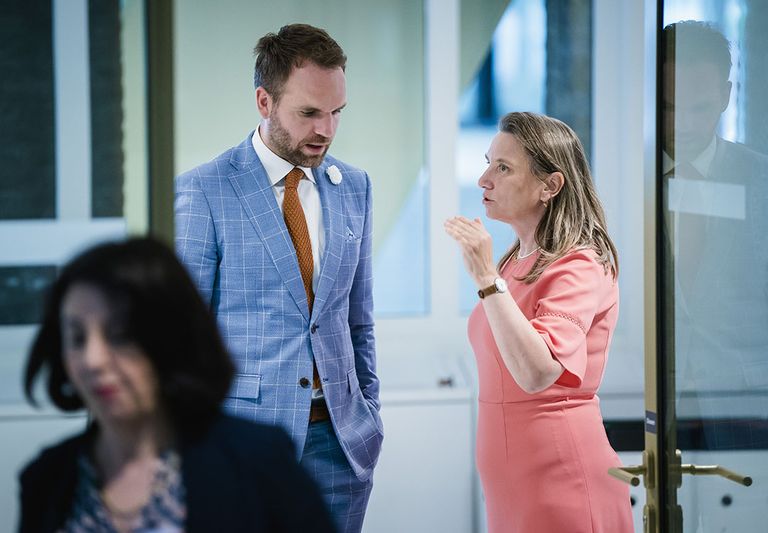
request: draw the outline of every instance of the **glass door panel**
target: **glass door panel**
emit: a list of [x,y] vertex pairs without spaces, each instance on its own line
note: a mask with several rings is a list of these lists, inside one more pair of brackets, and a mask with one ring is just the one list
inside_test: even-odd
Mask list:
[[[768,397],[768,158],[768,102],[765,98],[766,72],[764,59],[768,37],[763,29],[768,21],[768,7],[762,2],[747,0],[671,0],[663,3],[659,62],[661,119],[659,164],[662,184],[661,227],[663,245],[660,278],[661,321],[658,328],[662,350],[658,381],[663,424],[659,428],[664,493],[661,497],[662,530],[701,533],[712,531],[765,531],[764,513],[768,499]],[[704,467],[719,465],[730,471]]]

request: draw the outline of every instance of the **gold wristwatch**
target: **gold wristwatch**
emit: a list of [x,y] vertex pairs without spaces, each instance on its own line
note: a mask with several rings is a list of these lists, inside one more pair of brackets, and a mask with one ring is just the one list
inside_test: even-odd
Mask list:
[[493,284],[485,288],[478,290],[478,296],[482,299],[492,294],[499,293],[503,293],[507,291],[508,287],[505,279],[498,277],[494,279]]

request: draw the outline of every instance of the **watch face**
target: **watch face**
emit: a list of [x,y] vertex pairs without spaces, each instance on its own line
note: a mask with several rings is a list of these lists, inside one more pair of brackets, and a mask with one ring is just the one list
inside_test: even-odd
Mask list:
[[507,285],[506,281],[502,278],[497,278],[494,280],[494,284],[496,287],[497,292],[506,292],[507,290]]

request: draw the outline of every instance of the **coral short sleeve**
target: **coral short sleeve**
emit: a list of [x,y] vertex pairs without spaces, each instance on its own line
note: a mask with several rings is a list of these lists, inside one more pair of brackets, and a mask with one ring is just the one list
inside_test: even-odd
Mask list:
[[581,387],[587,365],[587,347],[586,334],[594,319],[599,305],[605,295],[606,273],[602,265],[597,263],[589,251],[572,253],[549,266],[537,281],[537,301],[534,318],[530,322],[546,343],[553,357],[562,364],[565,370],[555,384],[575,388]]

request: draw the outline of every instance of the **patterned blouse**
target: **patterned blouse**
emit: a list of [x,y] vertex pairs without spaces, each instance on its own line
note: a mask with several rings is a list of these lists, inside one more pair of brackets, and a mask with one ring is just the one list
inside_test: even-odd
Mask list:
[[158,459],[158,466],[153,481],[149,500],[140,510],[130,515],[123,515],[110,510],[100,494],[101,482],[99,474],[91,461],[85,454],[81,455],[78,464],[78,481],[71,515],[61,532],[70,533],[102,532],[107,533],[182,533],[186,516],[185,493],[180,467],[181,463],[180,457],[175,451],[166,451]]

